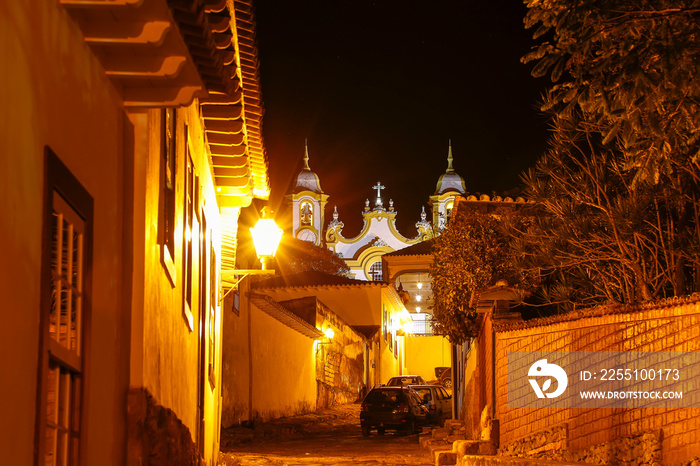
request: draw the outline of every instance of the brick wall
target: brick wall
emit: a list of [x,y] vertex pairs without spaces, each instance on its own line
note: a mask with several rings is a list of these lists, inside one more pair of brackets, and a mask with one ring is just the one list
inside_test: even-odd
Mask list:
[[[508,409],[508,351],[700,351],[700,294],[682,300],[668,300],[650,305],[631,307],[605,307],[554,318],[499,325],[495,322],[496,350],[497,418],[500,424],[500,450],[503,455],[518,450],[514,445],[526,443],[540,434],[538,448],[547,442],[545,433],[558,426],[566,431],[566,442],[559,444],[560,459],[580,458],[597,449],[613,450],[626,439],[642,438],[645,434],[652,433],[659,439],[664,464],[678,464],[700,454],[700,409],[634,409],[612,408],[582,409]],[[489,362],[488,353],[478,363]],[[481,345],[485,354],[490,345]],[[485,380],[484,387],[490,387],[490,380]],[[490,371],[487,367],[485,374],[487,379]],[[616,460],[610,456],[607,461]]]

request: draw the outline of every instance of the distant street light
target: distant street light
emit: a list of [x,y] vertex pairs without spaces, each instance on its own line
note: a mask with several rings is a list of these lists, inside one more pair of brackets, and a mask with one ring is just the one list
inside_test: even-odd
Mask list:
[[325,338],[322,340],[316,340],[317,346],[316,348],[318,352],[318,348],[319,349],[321,345],[327,345],[332,343],[335,333],[333,328],[329,327],[328,327],[323,331]]

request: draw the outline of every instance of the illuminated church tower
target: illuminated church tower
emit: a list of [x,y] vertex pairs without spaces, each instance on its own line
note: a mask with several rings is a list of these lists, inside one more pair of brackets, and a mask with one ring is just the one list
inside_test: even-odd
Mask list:
[[435,193],[430,198],[429,202],[432,207],[432,217],[435,234],[438,235],[444,230],[449,219],[457,197],[465,195],[466,189],[464,180],[460,175],[456,173],[453,167],[453,159],[451,142],[450,140],[449,145],[447,161],[448,165],[446,172],[439,177],[437,184]]
[[292,232],[294,237],[302,240],[311,242],[318,246],[322,246],[324,219],[324,211],[328,196],[322,192],[317,174],[310,170],[309,163],[308,145],[307,143],[304,158],[304,167],[297,177],[295,186],[291,194],[286,196],[292,205]]

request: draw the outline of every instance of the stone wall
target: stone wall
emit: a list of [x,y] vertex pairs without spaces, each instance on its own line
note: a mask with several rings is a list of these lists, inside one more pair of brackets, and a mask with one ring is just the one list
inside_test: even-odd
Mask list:
[[[675,299],[636,307],[602,307],[555,318],[500,325],[496,322],[496,356],[497,418],[500,424],[500,453],[504,455],[566,459],[596,464],[621,462],[625,464],[680,464],[700,454],[700,409],[634,409],[612,408],[584,409],[509,409],[508,404],[508,351],[700,351],[700,294],[682,300]],[[634,461],[626,456],[628,451],[634,451]]]
[[180,420],[171,409],[161,406],[145,388],[130,389],[128,396],[128,464],[147,466],[169,466],[173,465],[194,466],[200,465],[196,447],[189,430]]
[[317,358],[317,408],[323,408],[339,404],[349,403],[358,400],[364,386],[365,356],[366,338],[348,325],[326,306],[319,302],[317,309],[318,321],[317,328],[331,328],[335,331],[333,339],[325,344],[318,345],[316,350]]

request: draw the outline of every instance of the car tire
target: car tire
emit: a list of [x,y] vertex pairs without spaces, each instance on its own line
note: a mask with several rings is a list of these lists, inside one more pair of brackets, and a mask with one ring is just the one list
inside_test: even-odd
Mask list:
[[443,382],[443,386],[446,388],[452,388],[452,379],[450,378],[445,378]]
[[416,433],[416,424],[415,419],[411,419],[413,420],[410,420],[406,430],[407,435],[412,435]]
[[383,427],[378,427],[377,430],[378,435],[384,435],[385,433],[385,428]]
[[371,429],[370,427],[366,426],[362,426],[361,428],[363,437],[367,437],[370,435]]

